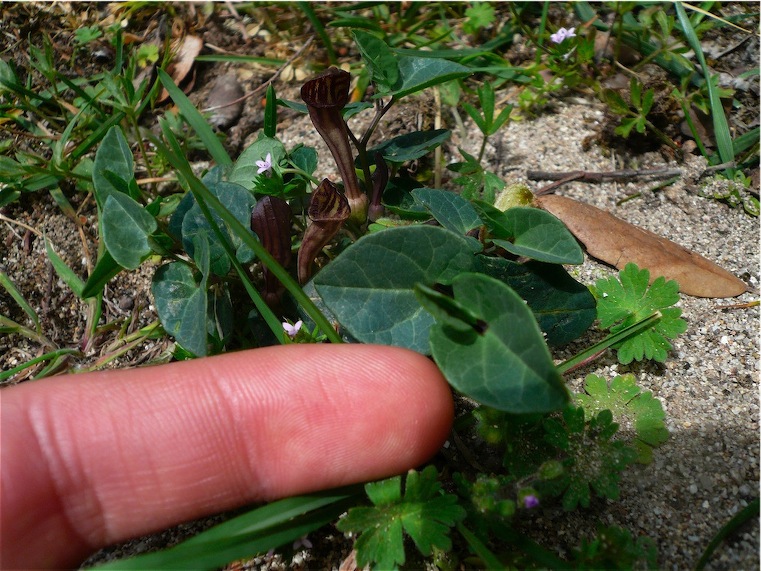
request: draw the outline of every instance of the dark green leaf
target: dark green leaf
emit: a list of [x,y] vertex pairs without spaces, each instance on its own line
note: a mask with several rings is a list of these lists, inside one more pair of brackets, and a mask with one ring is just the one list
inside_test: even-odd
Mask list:
[[418,131],[398,136],[388,140],[375,147],[368,150],[368,155],[372,157],[375,153],[380,152],[385,160],[395,163],[401,163],[417,159],[425,155],[449,139],[451,131],[444,129],[424,131]]
[[399,56],[398,63],[400,78],[392,93],[397,99],[410,94],[450,80],[467,76],[471,74],[470,68],[448,60],[413,56]]
[[402,346],[425,354],[429,353],[428,330],[434,319],[420,305],[413,290],[417,283],[432,286],[438,283],[447,284],[460,272],[473,270],[475,262],[473,242],[439,227],[425,226],[411,226],[390,229],[363,237],[322,270],[314,279],[315,287],[331,311],[352,336],[363,342]]
[[[214,274],[222,276],[227,274],[231,269],[230,261],[223,247],[203,214],[199,205],[193,200],[193,206],[184,214],[181,227],[183,246],[190,255],[194,256],[194,236],[201,234],[206,235],[209,244],[211,255],[211,267]],[[247,227],[250,223],[251,210],[256,202],[252,193],[237,184],[205,178],[204,182],[209,190],[234,216],[239,222]],[[218,214],[213,213],[214,219],[236,251],[236,258],[243,263],[248,263],[253,257],[253,253],[243,242],[237,234],[231,231]]]
[[130,180],[134,178],[134,165],[132,153],[120,127],[114,126],[107,133],[96,152],[93,170],[94,195],[99,209],[102,210],[108,195],[117,192],[122,192],[124,189],[116,188],[112,183],[113,177],[108,177],[105,173],[110,172],[127,185]]
[[108,195],[102,208],[101,223],[104,243],[116,262],[127,269],[135,269],[151,251],[149,240],[150,235],[157,229],[157,222],[145,209],[126,194],[115,192]]
[[470,230],[479,226],[481,222],[477,212],[470,203],[455,192],[437,189],[425,188],[418,188],[411,192],[416,201],[423,205],[442,226],[456,233],[465,234]]
[[511,289],[501,282],[482,274],[462,273],[452,281],[455,300],[485,323],[482,332],[463,333],[439,321],[431,327],[430,335],[431,351],[434,359],[451,385],[464,394],[487,406],[514,413],[547,412],[561,408],[568,401],[568,393],[556,369],[535,319],[523,300]]
[[570,264],[581,264],[583,260],[583,253],[576,240],[563,223],[554,216],[545,211],[530,207],[516,206],[504,212],[485,202],[476,200],[472,204],[491,233],[493,242],[513,254],[549,263]]
[[586,287],[571,277],[562,266],[537,262],[522,264],[500,258],[481,257],[484,273],[504,282],[519,294],[527,303],[542,330],[546,334],[548,345],[557,346],[565,344],[579,337],[589,328],[596,318],[597,306],[595,299]]
[[379,89],[382,93],[391,91],[399,79],[399,71],[396,57],[389,47],[384,41],[372,34],[358,30],[353,30],[353,34],[361,55],[370,69],[372,80],[378,85]]
[[178,261],[160,267],[155,273],[151,287],[157,312],[164,328],[183,347],[197,356],[205,356],[207,352],[207,329],[206,325],[207,307],[207,297],[204,283],[197,283],[189,266]]

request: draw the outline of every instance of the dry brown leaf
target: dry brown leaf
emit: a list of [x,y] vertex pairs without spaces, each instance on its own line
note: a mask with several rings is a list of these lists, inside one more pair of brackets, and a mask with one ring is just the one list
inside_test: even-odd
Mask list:
[[[172,78],[175,84],[179,86],[183,81],[191,70],[194,64],[196,58],[200,53],[203,46],[203,39],[197,36],[188,35],[183,38],[179,47],[176,52],[172,62],[168,67],[167,71]],[[158,104],[164,103],[169,97],[167,90],[163,89],[157,100]],[[194,84],[194,75],[191,78]]]
[[737,277],[705,258],[663,237],[628,223],[607,212],[590,205],[557,195],[547,195],[534,198],[535,204],[559,218],[585,247],[590,255],[623,270],[627,263],[633,262],[641,268],[649,269],[652,281],[660,276],[676,280],[680,286],[680,291],[689,295],[701,297],[734,297],[748,291],[746,284]]

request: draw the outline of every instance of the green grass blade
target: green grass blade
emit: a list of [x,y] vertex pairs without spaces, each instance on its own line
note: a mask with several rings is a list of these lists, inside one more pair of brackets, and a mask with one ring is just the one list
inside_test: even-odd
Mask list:
[[756,498],[744,508],[732,517],[733,518],[722,527],[709,543],[695,567],[696,571],[700,571],[704,568],[714,551],[722,541],[744,523],[752,518],[758,519],[760,511],[760,505],[759,498]]
[[296,3],[309,20],[310,20],[315,32],[319,37],[327,53],[330,64],[335,66],[339,65],[337,57],[330,38],[325,29],[322,23],[317,16],[310,3],[305,1],[301,1]]
[[487,569],[501,569],[505,567],[499,559],[479,540],[477,536],[468,530],[462,523],[458,523],[457,528],[472,550],[481,560]]
[[562,363],[558,364],[556,368],[561,375],[604,350],[619,342],[648,328],[653,327],[660,321],[661,317],[660,311],[622,330],[615,334],[609,336],[578,354]]
[[72,355],[80,355],[80,353],[77,349],[64,348],[41,355],[11,369],[0,372],[0,382],[7,380],[16,374],[40,362],[51,360],[55,362],[63,356]]
[[57,274],[67,285],[78,298],[83,299],[82,294],[85,284],[73,270],[67,266],[65,262],[60,258],[53,248],[51,242],[45,237],[45,244],[47,253],[53,267]]
[[33,321],[38,334],[41,333],[41,329],[39,319],[35,311],[18,290],[4,271],[0,269],[0,284],[10,295],[22,309]]
[[275,67],[279,67],[286,64],[287,60],[274,58],[258,57],[254,56],[230,54],[210,54],[208,55],[201,55],[195,58],[195,61],[212,62],[250,63],[254,63],[262,65],[267,65]]
[[158,75],[161,82],[173,100],[177,105],[180,111],[190,125],[195,131],[216,163],[224,166],[231,165],[233,162],[227,153],[222,144],[212,129],[197,109],[167,73],[161,69],[158,69]]
[[[702,68],[708,91],[714,130],[717,146],[720,158],[723,163],[734,162],[735,156],[728,124],[720,99],[717,85],[713,80],[708,67],[698,38],[681,2],[675,2],[674,5],[686,39]],[[734,173],[734,169],[727,169],[726,174],[731,177]]]
[[146,569],[154,570],[175,569],[216,569],[234,560],[255,555],[287,544],[337,519],[339,515],[358,502],[360,497],[361,486],[280,500],[253,510],[217,526],[169,549],[95,567],[99,571]]

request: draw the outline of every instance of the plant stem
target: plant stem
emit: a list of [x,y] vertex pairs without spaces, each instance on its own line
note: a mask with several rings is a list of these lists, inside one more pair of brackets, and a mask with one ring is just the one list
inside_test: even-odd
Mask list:
[[617,333],[610,335],[601,341],[583,351],[575,356],[556,366],[558,372],[562,375],[584,364],[600,354],[606,349],[645,329],[655,326],[660,320],[662,316],[660,312],[656,312],[650,316],[624,329]]

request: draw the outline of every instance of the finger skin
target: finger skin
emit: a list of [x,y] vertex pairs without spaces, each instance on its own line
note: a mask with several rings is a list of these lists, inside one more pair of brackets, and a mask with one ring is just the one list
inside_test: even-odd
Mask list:
[[450,430],[454,409],[449,389],[435,365],[419,354],[397,348],[362,345],[295,345],[254,350],[154,367],[56,377],[8,388],[0,392],[2,461],[1,564],[3,568],[73,566],[98,547],[254,501],[267,500],[389,476],[422,464],[438,450]]

